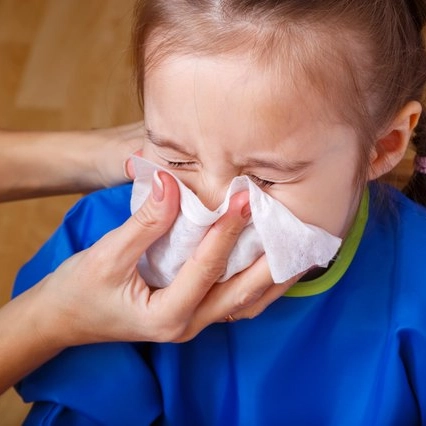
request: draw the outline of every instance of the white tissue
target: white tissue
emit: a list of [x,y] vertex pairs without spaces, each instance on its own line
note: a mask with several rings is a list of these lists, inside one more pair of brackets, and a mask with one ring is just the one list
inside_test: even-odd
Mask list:
[[[168,171],[179,184],[181,211],[171,229],[148,249],[138,263],[139,272],[148,284],[155,287],[165,287],[172,282],[180,268],[195,250],[211,226],[227,211],[230,197],[238,192],[248,189],[252,218],[241,234],[229,258],[226,271],[219,281],[224,281],[248,267],[265,252],[274,283],[281,283],[315,265],[326,267],[334,256],[341,244],[340,239],[313,225],[305,224],[298,219],[283,205],[264,192],[246,176],[237,177],[232,180],[224,201],[216,210],[212,211],[205,207],[192,191]],[[132,156],[136,178],[133,185],[131,201],[132,214],[142,205],[150,193],[154,170],[164,170],[163,168],[140,157]]]

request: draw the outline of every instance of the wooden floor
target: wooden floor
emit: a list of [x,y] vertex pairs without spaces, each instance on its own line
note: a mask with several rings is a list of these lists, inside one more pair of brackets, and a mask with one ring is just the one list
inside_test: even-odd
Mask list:
[[[137,120],[140,116],[132,85],[128,47],[132,0],[0,0],[0,127],[14,129],[56,130],[61,129],[84,129],[122,124]],[[38,248],[52,232],[71,205],[77,200],[78,196],[48,198],[0,205],[0,305],[7,302],[15,275],[18,269]],[[13,426],[20,425],[28,409],[20,400],[14,391],[10,390],[0,398],[0,426]],[[393,179],[401,186],[411,170],[411,153],[400,169],[401,175]]]
[[[131,77],[131,69],[129,55],[129,34],[133,0],[0,0],[0,127],[14,129],[58,130],[63,129],[87,129],[128,123],[140,118]],[[68,196],[0,204],[0,305],[7,302],[16,271],[31,256],[53,231],[65,213],[79,196]],[[21,424],[29,407],[24,405],[14,391],[10,390],[0,398],[0,426],[16,426]]]

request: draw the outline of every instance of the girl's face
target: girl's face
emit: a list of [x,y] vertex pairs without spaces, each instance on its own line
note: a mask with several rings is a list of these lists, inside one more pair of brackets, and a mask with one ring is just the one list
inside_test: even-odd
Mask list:
[[302,221],[319,226],[343,238],[351,224],[358,205],[358,192],[353,183],[357,172],[358,146],[355,133],[350,127],[337,122],[327,104],[316,91],[304,84],[302,76],[295,87],[290,78],[285,82],[285,69],[281,69],[281,81],[271,72],[263,71],[246,58],[176,56],[163,61],[146,75],[144,99],[146,128],[148,137],[144,149],[144,157],[167,168],[179,177],[212,211],[223,202],[226,191],[233,178],[240,175],[247,175],[266,192],[286,206]]

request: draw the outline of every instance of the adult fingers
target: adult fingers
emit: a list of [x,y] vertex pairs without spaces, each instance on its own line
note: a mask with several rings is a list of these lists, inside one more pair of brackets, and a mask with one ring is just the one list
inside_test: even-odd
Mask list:
[[265,256],[263,256],[247,269],[236,275],[227,281],[222,283],[217,283],[208,293],[194,314],[191,322],[188,326],[185,334],[181,336],[181,341],[189,340],[199,333],[204,328],[213,323],[223,321],[227,315],[235,313],[251,306],[261,298],[265,292],[273,283]]
[[98,243],[108,247],[108,256],[112,259],[119,259],[121,264],[126,265],[134,265],[147,248],[170,228],[177,216],[179,211],[179,189],[177,184],[172,176],[164,172],[160,172],[153,177],[152,190],[150,195],[142,206],[121,226],[103,237]]
[[170,286],[158,295],[162,297],[165,304],[174,302],[174,314],[178,318],[191,316],[194,311],[213,285],[225,271],[229,256],[241,232],[246,225],[250,215],[249,200],[249,195],[247,191],[233,195],[231,199],[227,213],[218,220],[210,229],[193,255],[185,263]]
[[277,284],[273,284],[269,285],[261,296],[256,302],[249,306],[238,311],[227,313],[224,318],[231,313],[231,317],[235,320],[246,319],[252,319],[256,317],[262,313],[268,306],[280,297],[282,297],[288,289],[298,282],[305,272],[303,272],[295,276],[283,283]]
[[304,273],[299,274],[282,284],[274,284],[266,261],[266,257],[262,256],[251,267],[223,283],[216,284],[208,294],[199,308],[194,314],[191,322],[185,331],[180,337],[179,342],[186,341],[192,338],[196,335],[203,329],[212,323],[217,322],[224,322],[226,317],[230,314],[234,320],[245,319],[251,319],[259,315],[264,310],[274,301],[281,296],[293,285],[299,280]]
[[[125,178],[129,180],[134,180],[136,176],[134,166],[131,157],[130,157],[125,160],[123,165],[124,173]],[[140,149],[134,152],[133,152],[132,156],[135,156],[142,157],[143,153],[143,149]]]

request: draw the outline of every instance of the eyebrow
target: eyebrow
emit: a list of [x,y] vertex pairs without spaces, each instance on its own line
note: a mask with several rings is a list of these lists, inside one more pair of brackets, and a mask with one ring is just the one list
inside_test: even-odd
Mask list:
[[159,147],[172,149],[184,155],[189,156],[194,156],[194,153],[189,152],[185,150],[182,146],[173,141],[154,134],[151,130],[147,129],[146,130],[146,134],[148,139],[155,145]]
[[259,168],[266,168],[278,171],[279,172],[291,172],[293,173],[300,172],[308,168],[312,163],[312,161],[289,161],[284,159],[276,160],[266,160],[250,158],[245,162],[244,161],[244,166],[248,167]]
[[[249,158],[240,165],[241,167],[264,168],[271,169],[280,172],[288,172],[295,173],[303,171],[311,165],[313,161],[291,161],[283,159],[268,160],[253,158]],[[184,155],[194,157],[195,154],[187,151],[180,145],[173,141],[154,134],[152,130],[146,129],[146,134],[148,138],[154,145],[172,149]]]

